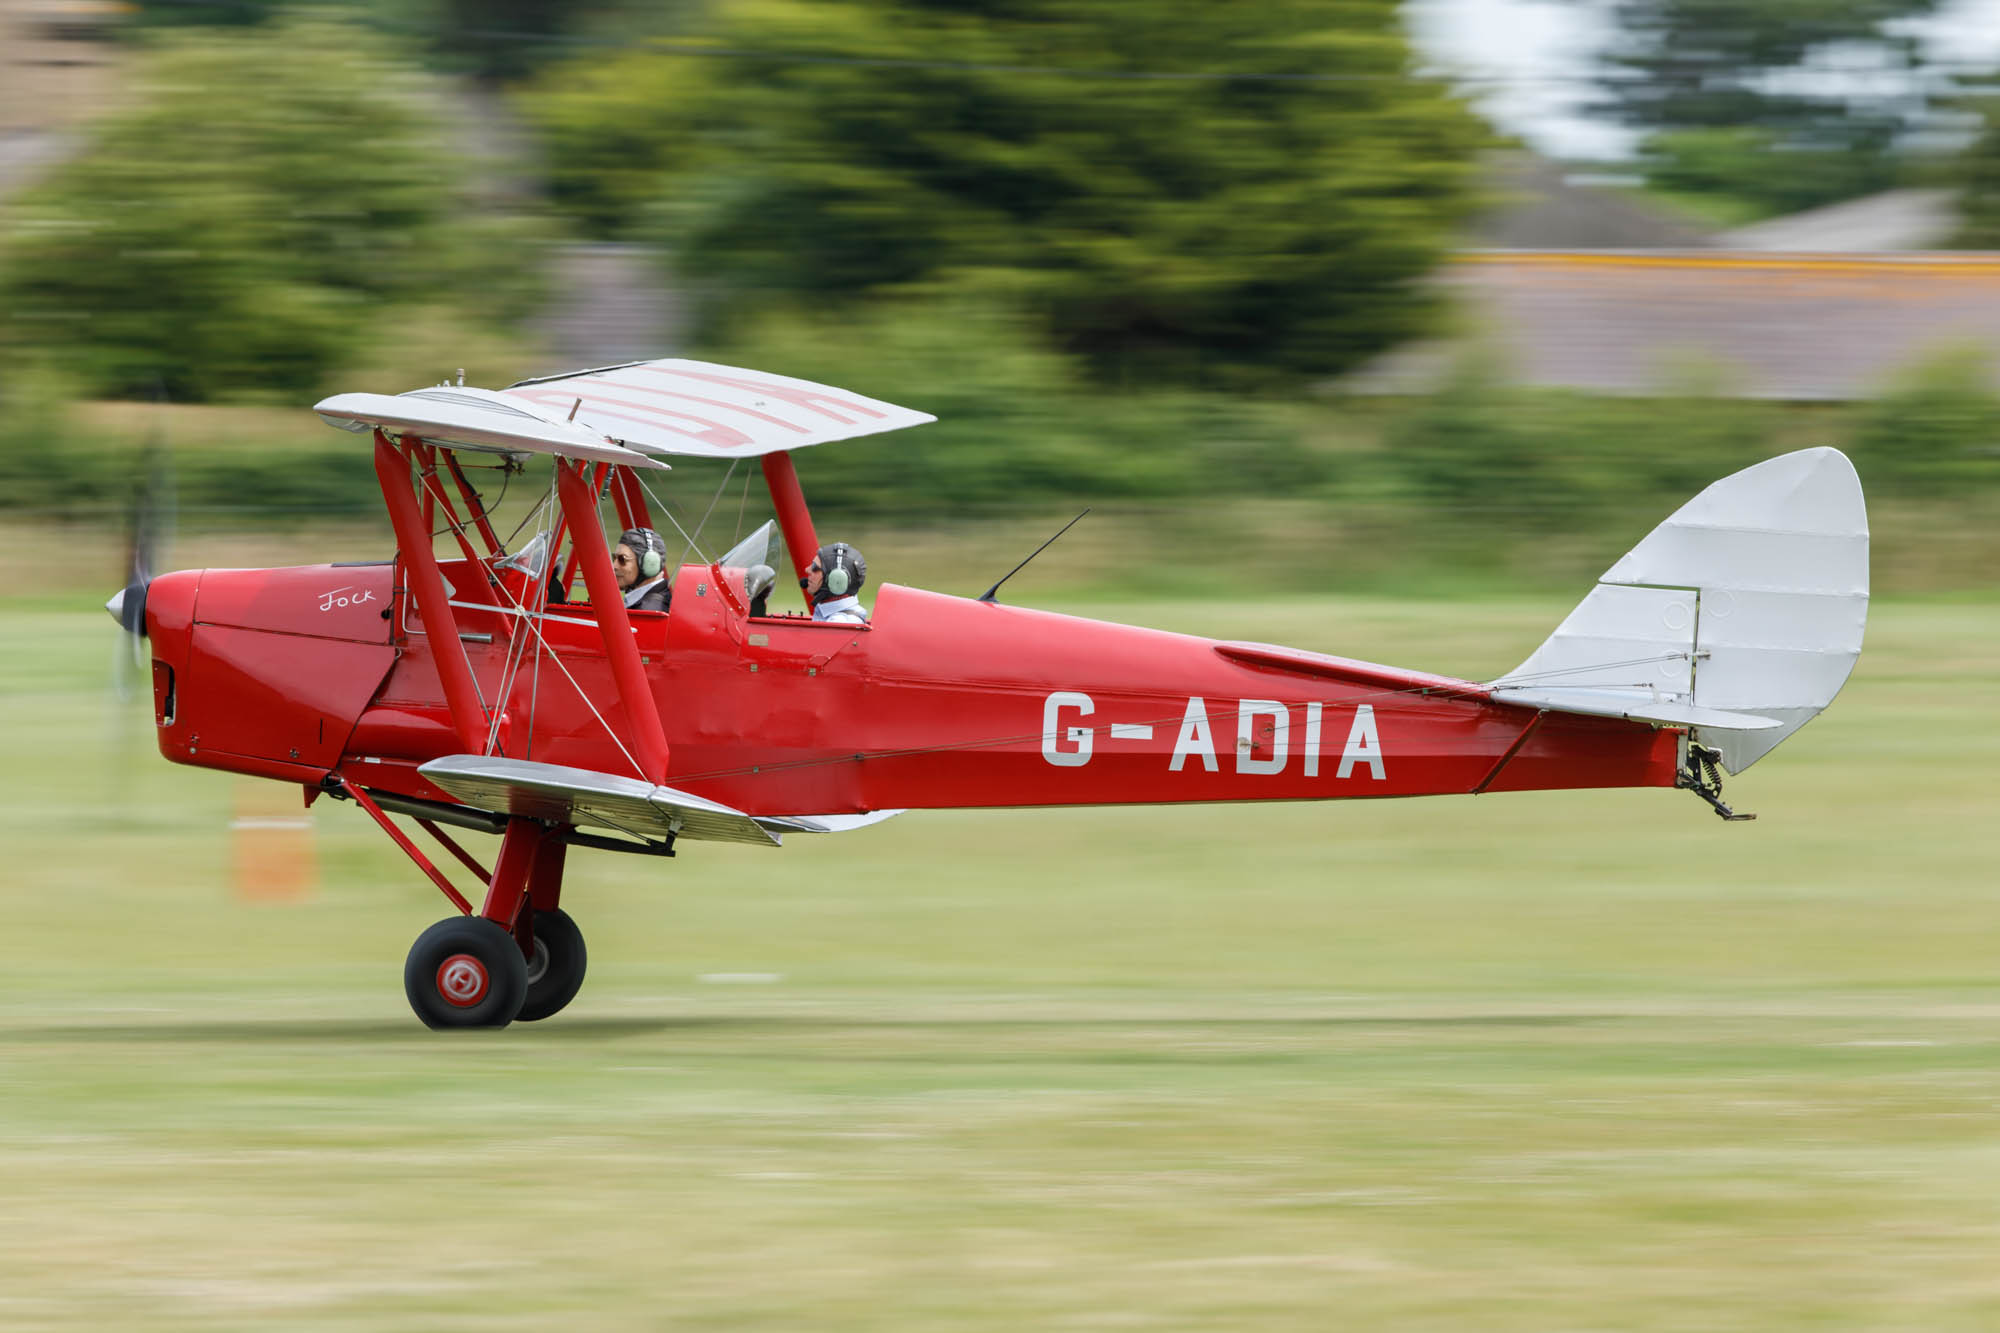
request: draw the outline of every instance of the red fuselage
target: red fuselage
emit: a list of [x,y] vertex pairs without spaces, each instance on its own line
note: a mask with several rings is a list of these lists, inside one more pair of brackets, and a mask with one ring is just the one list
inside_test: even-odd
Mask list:
[[[755,815],[854,813],[884,809],[1341,798],[1557,788],[1674,785],[1681,733],[1616,719],[1550,714],[1491,702],[1471,683],[1245,646],[883,585],[868,627],[748,615],[738,572],[694,565],[680,570],[670,614],[632,613],[630,620],[670,754],[667,784]],[[161,753],[173,761],[316,786],[331,774],[373,790],[450,801],[415,771],[420,763],[466,749],[447,706],[436,658],[398,564],[179,572],[153,581],[147,603]],[[495,754],[635,776],[637,746],[589,606],[557,604],[529,623],[485,563],[441,561]]]

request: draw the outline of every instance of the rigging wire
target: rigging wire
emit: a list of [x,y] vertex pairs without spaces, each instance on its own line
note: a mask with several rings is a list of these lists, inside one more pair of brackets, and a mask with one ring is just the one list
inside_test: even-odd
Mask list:
[[746,469],[744,482],[739,503],[739,513],[734,536],[732,542],[732,547],[741,542],[744,517],[747,506],[747,497],[751,479],[749,471]]
[[[739,460],[732,459],[723,478],[700,520],[695,524],[695,536],[701,533],[732,478]],[[694,550],[694,537],[688,537],[688,549],[684,551],[681,562],[685,563],[686,555]],[[704,563],[709,563],[705,558]]]
[[530,519],[535,517],[550,501],[554,495],[555,483],[552,477],[548,488],[537,505],[529,509],[507,538],[506,545],[511,546],[515,538],[527,524]]
[[[651,782],[645,771],[591,700],[590,696],[562,662],[561,656],[547,641],[536,621],[541,618],[541,614],[530,612],[503,583],[502,590],[513,603],[517,617],[528,629],[538,642],[537,663],[535,679],[538,692],[540,653],[540,647],[548,647],[549,658],[569,681],[593,716],[618,748],[641,781]],[[531,735],[533,724],[533,704],[531,701],[530,728]],[[546,589],[546,580],[539,581]]]
[[[469,551],[471,544],[464,522],[456,517],[454,508],[444,494],[433,464],[430,468],[418,467],[416,473],[428,492],[439,502],[437,508],[451,519],[445,529],[439,530],[453,532]],[[490,720],[496,717],[499,710],[487,703],[476,672],[467,671],[474,688],[476,698],[482,711]],[[431,533],[433,539],[440,533]]]
[[[635,471],[630,474],[638,479],[642,488],[668,518],[675,528],[687,541],[687,549],[698,555],[704,554],[697,548],[695,536],[689,535],[687,531],[674,516],[670,508],[652,489],[642,476]],[[710,563],[703,555],[704,563]]]
[[[525,658],[528,636],[512,635],[508,655],[497,694],[503,706],[510,696],[522,662]],[[540,572],[532,572],[523,567],[523,571],[537,586],[536,613],[546,612],[549,582],[546,564]],[[485,753],[491,754],[496,744],[500,722],[500,711],[496,710],[486,741]],[[531,750],[534,713],[534,702],[538,697],[538,688],[531,692],[528,742]],[[550,528],[545,522],[537,524],[537,539]],[[547,512],[541,505],[530,514]],[[537,671],[539,667],[539,650],[537,650]]]

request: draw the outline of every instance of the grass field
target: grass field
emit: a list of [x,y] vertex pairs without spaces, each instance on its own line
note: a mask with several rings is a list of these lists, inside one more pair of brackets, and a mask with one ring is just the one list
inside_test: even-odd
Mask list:
[[[1859,673],[1830,712],[1729,789],[1760,822],[1726,826],[1683,792],[1610,792],[1241,808],[923,814],[770,853],[696,846],[673,863],[579,855],[565,899],[591,939],[591,980],[564,1016],[498,1033],[432,1034],[415,1024],[399,989],[403,951],[445,904],[351,807],[316,807],[317,889],[305,901],[246,903],[232,891],[230,816],[250,794],[235,779],[171,767],[105,709],[110,623],[44,603],[0,613],[0,858],[8,938],[0,1001],[0,1328],[803,1329],[1987,1330],[2000,1325],[2000,808],[2000,606],[1878,605]],[[1485,677],[1517,662],[1561,616],[1564,604],[1336,601],[1085,607],[1088,613]]]

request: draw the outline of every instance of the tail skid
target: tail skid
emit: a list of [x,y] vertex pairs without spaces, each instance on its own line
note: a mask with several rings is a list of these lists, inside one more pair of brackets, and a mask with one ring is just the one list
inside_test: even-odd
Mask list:
[[[1717,481],[1678,510],[1608,570],[1594,589],[1534,654],[1491,686],[1496,700],[1690,726],[1690,786],[1724,813],[1715,766],[1739,774],[1829,705],[1847,679],[1862,647],[1868,600],[1868,527],[1862,491],[1851,462],[1835,448],[1815,448],[1771,459]],[[1711,754],[1704,771],[1695,752]]]

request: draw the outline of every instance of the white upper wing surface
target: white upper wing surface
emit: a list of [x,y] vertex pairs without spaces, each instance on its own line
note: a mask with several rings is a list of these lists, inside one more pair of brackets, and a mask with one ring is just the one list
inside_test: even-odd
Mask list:
[[587,426],[529,411],[489,391],[443,385],[397,395],[354,393],[334,395],[315,404],[315,412],[328,424],[357,434],[379,429],[394,437],[413,436],[432,443],[489,452],[545,454],[659,470],[669,466],[615,442]]
[[520,382],[499,393],[541,416],[574,421],[626,447],[647,453],[712,458],[753,457],[934,422],[935,416],[825,385],[764,372],[687,359],[661,359]]

